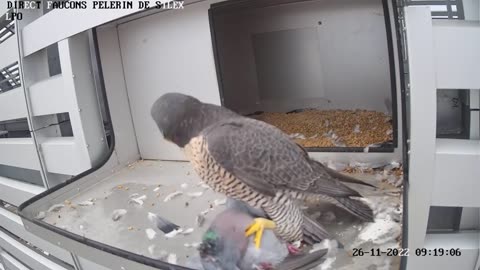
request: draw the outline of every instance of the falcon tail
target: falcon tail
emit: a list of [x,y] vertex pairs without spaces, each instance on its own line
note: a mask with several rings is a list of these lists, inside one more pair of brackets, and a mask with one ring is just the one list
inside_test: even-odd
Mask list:
[[367,183],[355,178],[341,173],[328,167],[317,161],[312,159],[310,159],[311,163],[310,163],[314,169],[318,169],[326,171],[330,176],[341,182],[347,183],[351,183],[356,184],[377,188],[377,187],[371,184]]
[[366,204],[362,201],[345,197],[339,197],[335,198],[332,198],[332,202],[336,205],[342,208],[361,219],[361,220],[369,222],[373,222],[374,216],[372,209]]
[[312,245],[320,242],[324,239],[330,239],[331,235],[317,222],[306,214],[304,214],[303,225],[304,237],[304,241],[308,244]]
[[276,268],[278,270],[307,270],[312,269],[320,264],[324,261],[323,258],[328,251],[327,249],[323,249],[310,253],[289,257]]

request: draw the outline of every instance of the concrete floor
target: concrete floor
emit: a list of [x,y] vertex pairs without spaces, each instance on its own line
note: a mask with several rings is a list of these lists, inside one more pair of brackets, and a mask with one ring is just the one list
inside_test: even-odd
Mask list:
[[[65,202],[57,208],[47,212],[44,221],[85,237],[138,254],[183,265],[197,255],[195,247],[214,216],[225,207],[221,204],[225,197],[203,186],[188,162],[138,161],[106,179],[99,182],[88,190]],[[383,251],[390,247],[399,247],[398,240],[401,230],[401,189],[384,182],[378,172],[354,175],[381,188],[377,190],[363,186],[351,185],[367,198],[367,202],[373,207],[376,217],[376,223],[362,224],[346,212],[333,206],[312,202],[307,211],[315,215],[335,237],[345,245],[345,250],[337,250],[331,242],[325,242],[320,245],[331,248],[326,261],[317,269],[399,269],[399,258],[386,256],[374,257],[367,255],[356,257],[351,257],[353,248],[362,248],[366,250],[379,247]],[[154,213],[175,223],[185,230],[190,228],[194,231],[187,235],[179,234],[171,238],[166,237],[148,218],[148,213]],[[205,222],[203,226],[197,226],[196,218],[201,212],[205,213]],[[117,222],[112,219],[113,211],[126,212]],[[164,201],[168,195],[178,191],[183,193],[168,201]],[[130,200],[139,198],[136,203]]]

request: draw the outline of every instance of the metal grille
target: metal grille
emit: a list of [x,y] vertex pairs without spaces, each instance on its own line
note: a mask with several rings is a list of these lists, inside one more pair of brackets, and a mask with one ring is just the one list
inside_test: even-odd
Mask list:
[[12,20],[7,20],[5,19],[0,21],[0,44],[15,34],[15,28],[14,21]]
[[20,86],[21,85],[20,81],[19,70],[18,62],[15,62],[15,63],[8,66],[2,69],[0,69],[0,93],[7,92],[5,91],[11,90]]
[[407,0],[405,5],[415,5],[430,6],[432,13],[432,17],[435,19],[458,19],[462,20],[465,18],[464,15],[463,3],[462,0],[442,0],[444,1],[438,0],[419,0],[421,1],[413,0]]

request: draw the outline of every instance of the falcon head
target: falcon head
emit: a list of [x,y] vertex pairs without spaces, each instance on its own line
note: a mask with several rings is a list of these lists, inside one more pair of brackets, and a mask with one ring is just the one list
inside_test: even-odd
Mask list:
[[159,98],[153,105],[151,109],[151,115],[166,140],[173,142],[180,147],[184,147],[189,142],[191,138],[197,135],[202,130],[197,130],[198,125],[195,124],[200,116],[198,113],[202,103],[196,98],[186,95],[178,93],[166,93]]

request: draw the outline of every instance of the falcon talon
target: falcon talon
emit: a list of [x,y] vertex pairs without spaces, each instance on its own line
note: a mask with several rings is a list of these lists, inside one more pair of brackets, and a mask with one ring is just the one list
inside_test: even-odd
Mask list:
[[259,249],[261,245],[261,241],[264,229],[273,229],[277,226],[276,225],[272,220],[270,220],[263,218],[255,218],[253,222],[249,225],[245,231],[245,236],[248,237],[253,234],[255,233],[254,241],[255,245],[256,248]]

